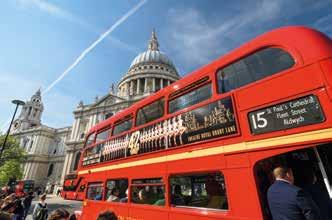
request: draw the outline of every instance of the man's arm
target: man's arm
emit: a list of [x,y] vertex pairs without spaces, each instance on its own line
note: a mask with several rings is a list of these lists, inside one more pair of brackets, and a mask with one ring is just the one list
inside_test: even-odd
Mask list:
[[299,190],[297,194],[296,202],[302,213],[305,217],[306,220],[320,220],[320,212],[317,206],[310,196],[306,194],[303,190]]

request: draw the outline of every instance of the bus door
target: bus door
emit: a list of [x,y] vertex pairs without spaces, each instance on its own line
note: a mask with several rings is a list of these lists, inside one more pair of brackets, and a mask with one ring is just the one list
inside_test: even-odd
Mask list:
[[82,182],[78,188],[77,191],[76,200],[83,200],[85,198],[85,194],[86,184],[85,182]]
[[294,185],[303,189],[313,200],[319,208],[323,219],[332,219],[332,198],[331,194],[332,172],[332,143],[324,145],[316,146],[304,149],[292,151],[267,158],[257,162],[254,167],[255,177],[265,219],[272,219],[271,216],[267,200],[267,193],[268,189],[274,181],[274,178],[272,174],[273,169],[279,166],[285,166],[292,169],[294,177]]

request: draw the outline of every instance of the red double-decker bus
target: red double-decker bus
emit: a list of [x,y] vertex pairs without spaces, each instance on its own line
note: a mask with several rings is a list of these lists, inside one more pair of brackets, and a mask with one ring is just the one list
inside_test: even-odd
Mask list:
[[16,182],[15,193],[18,197],[23,197],[27,195],[28,195],[29,192],[33,192],[34,190],[34,181],[32,180],[20,180]]
[[88,136],[78,172],[78,177],[84,177],[87,183],[87,189],[80,219],[95,219],[100,212],[107,210],[113,210],[120,220],[165,219],[178,220],[251,219],[271,219],[266,197],[267,188],[273,183],[272,170],[277,166],[284,165],[292,168],[295,178],[295,185],[302,187],[308,184],[308,173],[316,178],[318,184],[327,196],[331,199],[332,166],[332,42],[327,36],[310,28],[300,27],[285,27],[264,34],[222,57],[194,72],[92,128]]
[[85,196],[86,182],[84,181],[84,177],[78,177],[77,173],[66,174],[65,179],[63,184],[63,188],[61,192],[61,197],[65,199],[72,200],[83,200]]

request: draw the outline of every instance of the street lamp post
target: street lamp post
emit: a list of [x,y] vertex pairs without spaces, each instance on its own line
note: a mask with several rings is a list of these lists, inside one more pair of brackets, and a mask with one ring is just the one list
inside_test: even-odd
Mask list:
[[24,105],[26,103],[20,100],[12,100],[12,103],[16,105],[16,107],[12,118],[8,129],[5,137],[4,141],[0,150],[0,159],[1,159],[3,151],[5,147],[10,131],[11,127],[15,117],[17,110],[20,105]]

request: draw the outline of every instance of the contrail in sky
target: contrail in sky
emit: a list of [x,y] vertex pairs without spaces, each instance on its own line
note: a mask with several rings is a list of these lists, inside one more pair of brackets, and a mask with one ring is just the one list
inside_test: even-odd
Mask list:
[[[101,35],[100,35],[98,39],[94,42],[80,54],[70,66],[53,82],[43,91],[42,90],[42,94],[44,94],[48,92],[58,83],[75,67],[79,64],[86,55],[90,52],[103,40],[111,33],[121,24],[125,21],[132,15],[148,1],[149,0],[142,0],[134,7],[130,10],[118,20],[105,32]],[[11,119],[10,117],[0,129],[0,133],[2,131],[6,132],[6,128],[9,124]]]
[[94,42],[80,54],[70,66],[53,82],[43,91],[42,90],[42,94],[44,94],[48,92],[58,83],[75,67],[79,64],[82,59],[90,52],[105,38],[111,33],[121,24],[125,21],[140,8],[148,1],[146,0],[142,0],[134,7],[124,15],[117,21],[105,32]]

